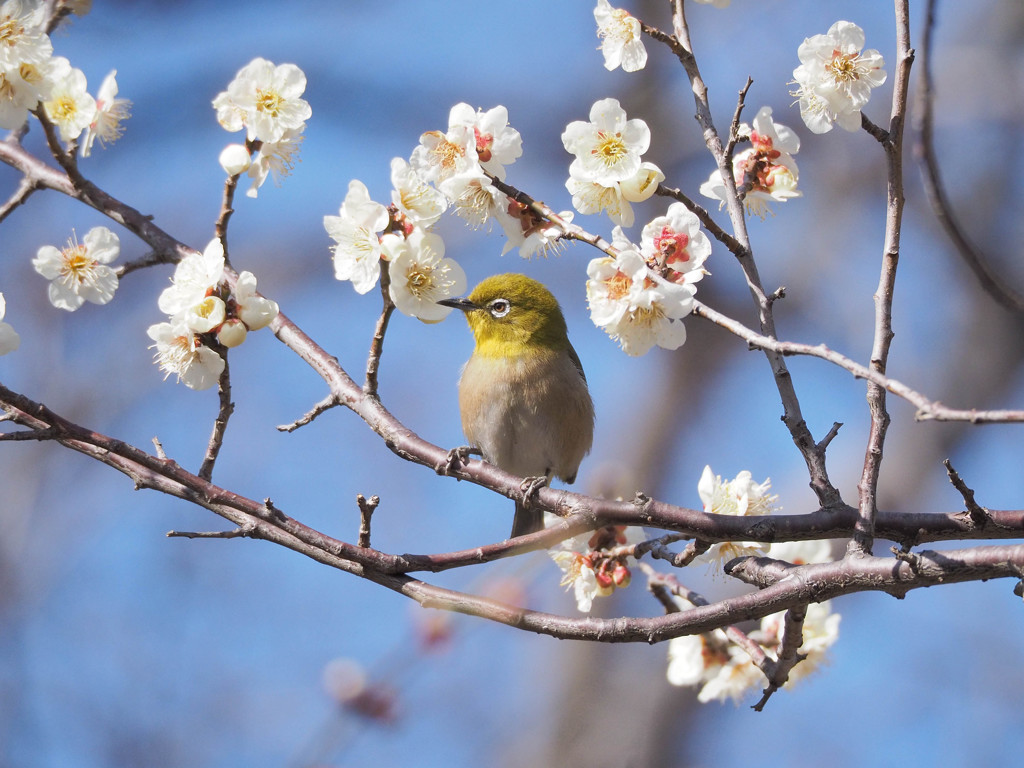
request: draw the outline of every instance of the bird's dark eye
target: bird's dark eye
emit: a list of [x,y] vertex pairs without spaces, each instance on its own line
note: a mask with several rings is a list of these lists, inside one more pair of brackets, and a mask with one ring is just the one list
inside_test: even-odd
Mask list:
[[487,307],[492,316],[496,318],[500,318],[506,316],[510,310],[511,306],[510,302],[506,299],[502,298],[497,298],[488,303]]

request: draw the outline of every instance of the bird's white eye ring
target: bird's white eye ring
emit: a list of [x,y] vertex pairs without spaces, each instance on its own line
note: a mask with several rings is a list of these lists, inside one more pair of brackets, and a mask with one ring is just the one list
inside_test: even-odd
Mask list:
[[496,318],[500,318],[506,316],[509,312],[511,308],[511,304],[507,299],[501,298],[497,298],[488,303],[488,309],[492,316]]

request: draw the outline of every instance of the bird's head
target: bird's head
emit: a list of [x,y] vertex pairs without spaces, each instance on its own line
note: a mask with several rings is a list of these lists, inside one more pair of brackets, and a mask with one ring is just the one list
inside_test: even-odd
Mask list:
[[543,284],[522,274],[508,273],[487,278],[477,285],[467,297],[441,300],[439,304],[462,310],[474,335],[478,354],[489,356],[514,356],[541,350],[563,350],[569,347],[566,324],[557,300]]

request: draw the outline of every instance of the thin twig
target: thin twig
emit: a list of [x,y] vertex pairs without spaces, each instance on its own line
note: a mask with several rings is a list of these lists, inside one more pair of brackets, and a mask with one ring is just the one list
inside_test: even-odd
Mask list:
[[678,189],[659,184],[655,194],[672,198],[683,203],[686,208],[696,215],[705,229],[715,238],[729,249],[735,256],[740,257],[746,254],[746,250],[734,237],[723,230],[714,220],[709,212]]
[[1016,423],[1024,421],[1024,410],[999,410],[953,409],[931,400],[922,394],[902,383],[857,362],[821,344],[814,345],[796,342],[779,341],[756,332],[737,321],[712,309],[699,301],[695,301],[692,314],[722,327],[746,341],[751,348],[770,350],[785,356],[799,355],[816,357],[834,364],[850,372],[854,377],[863,379],[878,385],[916,406],[915,418],[919,420],[952,421],[964,421],[972,423]]
[[970,241],[951,205],[942,179],[934,142],[934,106],[935,96],[932,77],[932,39],[935,23],[935,0],[928,0],[919,51],[920,63],[920,87],[918,92],[915,127],[915,154],[921,162],[921,172],[926,194],[936,219],[962,259],[972,271],[984,291],[1004,307],[1014,313],[1024,313],[1024,296],[1004,283],[990,264],[987,256]]
[[26,202],[27,200],[39,187],[38,183],[25,175],[20,182],[18,188],[4,204],[0,208],[0,222],[2,222],[15,210]]
[[[762,335],[777,339],[772,302],[765,291],[754,259],[748,234],[745,209],[736,186],[734,174],[712,116],[707,90],[694,55],[686,20],[683,0],[673,0],[673,27],[675,44],[666,40],[676,51],[689,79],[696,106],[696,118],[702,130],[704,141],[714,159],[726,190],[725,203],[738,247],[733,251],[743,272],[752,298],[756,306]],[[824,451],[814,439],[804,418],[792,376],[782,356],[766,348],[765,355],[769,363],[783,406],[782,419],[807,466],[812,489],[823,506],[828,507],[842,503],[841,494],[829,479]]]
[[279,431],[286,432],[291,432],[310,423],[323,412],[341,404],[341,400],[337,395],[332,393],[316,404],[311,410],[295,421],[289,424],[279,425],[276,427]]
[[382,298],[382,309],[376,325],[367,360],[365,381],[363,387],[363,392],[372,397],[377,397],[379,365],[383,350],[384,341],[389,321],[395,309],[395,305],[390,295],[389,287],[390,283],[389,262],[382,259],[380,266],[380,287]]
[[973,522],[978,525],[984,524],[989,518],[988,511],[976,502],[973,489],[969,488],[952,465],[950,459],[945,459],[943,463],[946,469],[950,482],[963,498],[968,512]]
[[[893,333],[892,324],[892,309],[900,247],[900,236],[904,203],[903,168],[903,138],[906,115],[910,71],[914,54],[910,46],[909,0],[896,0],[897,71],[892,101],[890,124],[884,147],[887,170],[887,209],[881,271],[875,295],[874,336],[869,367],[878,374],[885,375]],[[891,418],[887,410],[886,387],[869,380],[867,387],[867,401],[871,420],[862,473],[858,487],[860,517],[848,549],[849,553],[863,556],[870,553],[874,537],[874,521],[877,510],[877,487],[886,435]]]
[[197,476],[207,481],[211,479],[215,463],[222,447],[229,419],[234,409],[234,405],[231,400],[230,369],[228,359],[227,350],[222,348],[219,351],[224,362],[224,367],[219,379],[219,411],[214,423],[204,459]]
[[789,609],[785,614],[782,640],[777,651],[777,659],[770,665],[770,672],[767,676],[769,681],[768,687],[764,689],[762,698],[752,707],[755,711],[762,711],[767,702],[776,691],[783,687],[788,680],[791,670],[806,657],[798,651],[803,642],[803,626],[806,615],[807,605],[801,605]]

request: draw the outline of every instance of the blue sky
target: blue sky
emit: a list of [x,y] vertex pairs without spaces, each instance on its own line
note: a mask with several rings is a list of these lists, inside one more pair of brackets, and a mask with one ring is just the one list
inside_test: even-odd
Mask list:
[[[449,646],[425,653],[417,640],[425,614],[410,601],[262,542],[166,539],[166,530],[217,530],[223,521],[175,500],[133,490],[125,478],[50,445],[0,444],[4,570],[0,577],[0,763],[14,765],[300,765],[314,757],[333,765],[479,765],[540,753],[555,733],[580,647],[454,616]],[[652,44],[647,74],[607,73],[601,65],[589,2],[457,2],[103,3],[53,38],[56,52],[84,70],[93,89],[112,68],[134,111],[122,141],[82,162],[85,175],[198,248],[211,238],[224,176],[215,159],[229,137],[216,123],[210,101],[252,57],[297,63],[307,74],[313,115],[294,176],[237,201],[229,239],[235,265],[258,274],[261,290],[353,372],[361,372],[380,300],[333,280],[322,216],[336,213],[352,177],[386,202],[390,158],[409,155],[421,132],[444,127],[452,104],[505,105],[525,144],[508,180],[559,210],[570,207],[560,133],[607,95],[652,123],[651,159],[692,196],[711,168],[692,117],[692,100],[675,59]],[[888,765],[905,756],[934,765],[1008,762],[1020,754],[1019,671],[1024,622],[1008,581],[923,590],[902,601],[871,593],[838,601],[842,634],[825,669],[757,714],[746,707],[708,705],[687,725],[665,764],[740,765],[762,750],[768,765]],[[786,285],[793,299],[778,306],[780,334],[867,357],[883,227],[881,151],[865,134],[810,135],[786,92],[800,41],[842,17],[857,22],[890,63],[893,57],[892,8],[856,2],[735,1],[732,8],[692,7],[694,40],[720,127],[731,117],[736,91],[752,73],[751,113],[764,103],[801,135],[801,198],[750,226],[766,286]],[[268,498],[312,527],[351,541],[357,533],[355,493],[381,494],[374,544],[392,552],[448,551],[499,539],[507,533],[512,503],[396,460],[351,413],[336,409],[294,434],[276,432],[326,394],[316,375],[266,333],[256,333],[232,358],[236,409],[215,481],[254,498]],[[468,230],[450,216],[440,231],[473,282],[496,271],[522,270],[552,286],[563,306],[597,403],[598,432],[577,486],[594,491],[612,474],[630,476],[629,454],[651,414],[684,412],[685,431],[672,446],[657,493],[681,505],[697,506],[696,482],[705,463],[726,477],[749,468],[757,479],[770,477],[787,513],[813,509],[803,463],[785,432],[767,364],[715,328],[692,321],[683,355],[707,340],[733,349],[707,373],[707,388],[650,399],[671,360],[669,352],[628,359],[587,317],[583,286],[590,251],[578,244],[545,261],[501,257],[502,235]],[[36,249],[103,222],[97,214],[51,194],[39,194],[2,226],[0,284],[23,349],[0,360],[0,380],[88,426],[148,448],[154,435],[185,466],[199,466],[217,399],[160,378],[144,335],[170,271],[153,269],[126,277],[113,304],[68,314],[51,309],[29,262]],[[977,288],[948,251],[930,218],[908,158],[908,208],[894,322],[893,375],[956,406],[1020,406],[1024,381],[1012,365],[1001,390],[943,389],[951,353],[969,367],[998,354],[977,310]],[[891,461],[882,477],[883,507],[945,512],[961,508],[937,458],[907,487],[900,454],[940,440],[987,507],[1019,507],[1020,440],[1010,426],[958,430],[914,421],[911,407],[892,401]],[[431,327],[397,316],[389,333],[381,373],[383,401],[413,429],[440,446],[461,444],[454,386],[472,340],[457,317]],[[953,8],[944,13],[940,140],[953,147],[966,130],[992,142],[1018,131],[1001,110],[969,89],[973,72],[951,72],[949,61],[985,62],[979,38],[1013,50],[1011,36]],[[791,361],[811,431],[820,439],[836,419],[846,425],[830,449],[832,475],[848,500],[855,499],[867,428],[862,383],[817,361]],[[354,658],[397,695],[398,719],[389,727],[340,714],[321,686],[323,668],[338,657]],[[520,584],[530,606],[573,613],[553,564],[540,556],[436,577],[438,583],[475,590]],[[947,166],[963,204],[985,202],[993,173],[1010,199],[1021,191],[1015,156],[998,169],[951,152]],[[663,694],[665,647],[634,645],[603,649],[604,669],[630,670],[626,685]],[[739,270],[717,245],[699,297],[755,323]],[[1014,227],[980,205],[969,209],[978,239],[995,247],[1013,241]],[[656,611],[638,580],[610,613]],[[711,597],[731,588],[699,573],[686,576]],[[868,105],[875,122],[884,121],[891,82]],[[665,204],[655,199],[640,210],[635,234]],[[146,247],[123,237],[123,258],[141,257]],[[608,235],[608,221],[581,216],[583,226]],[[644,19],[669,29],[661,2]],[[972,98],[970,117],[952,106]],[[0,190],[15,180],[0,167]]]

